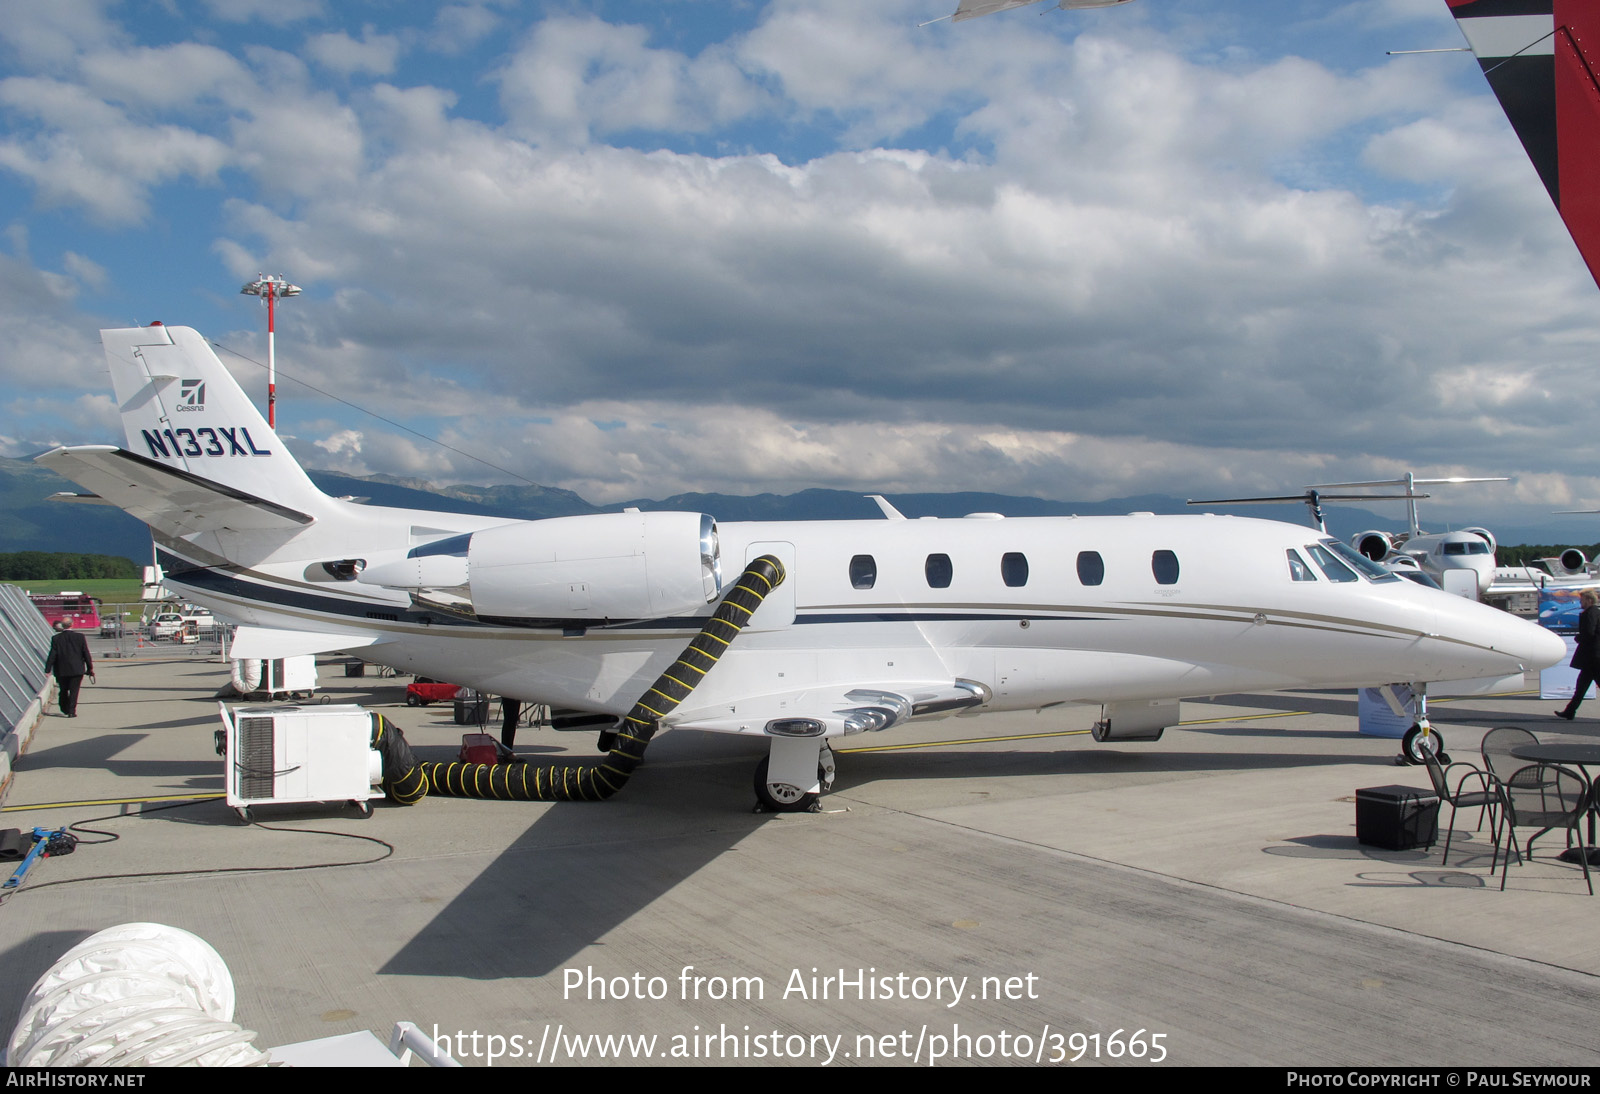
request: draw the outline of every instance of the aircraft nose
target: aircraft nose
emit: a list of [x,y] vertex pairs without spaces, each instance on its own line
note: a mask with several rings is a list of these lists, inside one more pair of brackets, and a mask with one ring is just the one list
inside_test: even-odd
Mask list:
[[1500,618],[1493,634],[1484,637],[1484,644],[1498,653],[1514,658],[1527,669],[1542,669],[1567,658],[1567,649],[1562,637],[1542,626],[1503,612],[1497,612]]
[[1519,619],[1523,623],[1529,632],[1527,639],[1527,650],[1524,659],[1528,668],[1544,668],[1565,660],[1567,656],[1567,649],[1565,641],[1562,637],[1542,626]]
[[1546,628],[1502,611],[1468,600],[1453,598],[1438,601],[1440,631],[1481,651],[1475,659],[1484,673],[1511,671],[1515,664],[1527,670],[1542,669],[1565,659],[1567,655],[1564,640]]

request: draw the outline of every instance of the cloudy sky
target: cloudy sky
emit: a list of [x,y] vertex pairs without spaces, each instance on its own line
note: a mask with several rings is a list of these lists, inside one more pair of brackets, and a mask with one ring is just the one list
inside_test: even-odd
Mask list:
[[[700,0],[420,3],[397,0],[0,0],[0,371],[0,455],[27,456],[57,443],[119,440],[96,331],[157,320],[193,326],[242,357],[226,358],[250,390],[263,392],[265,315],[238,287],[265,271],[304,287],[279,313],[280,432],[308,465],[457,482],[539,481],[604,501],[685,492],[985,490],[1060,498],[1270,492],[1404,472],[1516,476],[1508,486],[1461,487],[1423,511],[1435,520],[1528,521],[1555,508],[1600,507],[1600,425],[1594,403],[1600,296],[1468,53],[1386,57],[1385,50],[1461,46],[1444,0],[1142,0],[1104,12],[1019,11],[921,27],[955,0]],[[494,468],[403,431],[391,421],[483,458]],[[299,377],[363,410],[296,386]]]

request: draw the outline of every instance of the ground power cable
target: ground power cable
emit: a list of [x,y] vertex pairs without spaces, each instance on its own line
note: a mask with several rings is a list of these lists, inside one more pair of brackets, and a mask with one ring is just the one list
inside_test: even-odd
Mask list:
[[[241,866],[95,875],[32,883],[0,895],[0,906],[18,894],[53,887],[97,881],[150,879],[218,874],[249,874],[304,871],[373,864],[392,857],[397,851],[393,845],[378,837],[328,830],[280,827],[253,822],[255,826],[268,831],[325,835],[377,844],[384,852],[368,859],[276,866]],[[160,805],[133,813],[121,813],[89,818],[66,825],[68,832],[93,834],[106,838],[91,840],[79,839],[79,846],[95,846],[116,842],[122,838],[120,833],[88,827],[89,825],[132,817],[142,817],[150,813],[208,803],[218,799],[209,797]]]

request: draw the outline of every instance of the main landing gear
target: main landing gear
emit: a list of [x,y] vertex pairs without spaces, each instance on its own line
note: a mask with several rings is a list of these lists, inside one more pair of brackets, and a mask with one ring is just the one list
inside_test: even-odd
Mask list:
[[774,738],[769,756],[761,760],[755,769],[753,782],[757,801],[756,812],[820,812],[820,794],[831,788],[835,775],[835,758],[825,740],[817,738]]

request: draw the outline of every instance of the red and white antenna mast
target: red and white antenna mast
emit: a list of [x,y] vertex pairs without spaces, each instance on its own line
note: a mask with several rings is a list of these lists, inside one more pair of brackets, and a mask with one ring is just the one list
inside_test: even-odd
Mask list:
[[298,296],[301,292],[301,288],[290,283],[280,275],[259,275],[256,280],[242,287],[241,294],[261,296],[266,303],[268,319],[268,394],[267,421],[269,426],[275,428],[275,303],[278,298]]

